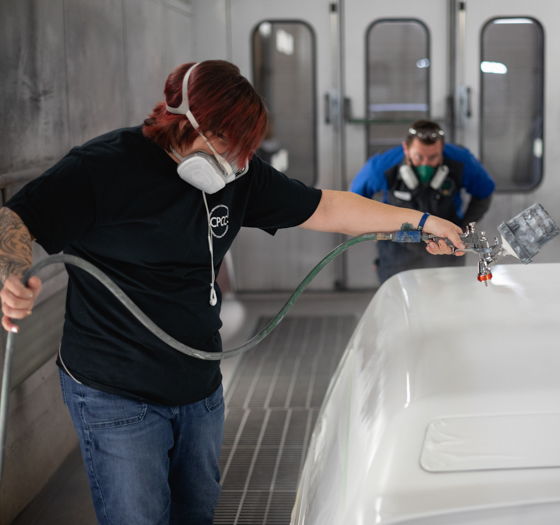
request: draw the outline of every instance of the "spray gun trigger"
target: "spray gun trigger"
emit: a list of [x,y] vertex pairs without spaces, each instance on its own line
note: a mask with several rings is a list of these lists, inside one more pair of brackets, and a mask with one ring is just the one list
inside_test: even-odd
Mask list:
[[438,237],[428,233],[425,234],[422,234],[422,240],[426,242],[434,242],[438,244],[440,240],[444,240],[448,246],[452,248],[452,255],[459,251],[461,252],[474,251],[472,244],[468,242],[467,234],[461,234],[460,238],[465,248],[457,248],[449,238]]

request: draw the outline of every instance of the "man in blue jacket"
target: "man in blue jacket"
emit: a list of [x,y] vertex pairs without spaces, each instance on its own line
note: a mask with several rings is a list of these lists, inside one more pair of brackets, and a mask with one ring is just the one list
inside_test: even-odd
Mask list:
[[[370,158],[355,178],[351,186],[351,191],[368,198],[379,192],[383,192],[383,202],[436,215],[451,221],[464,228],[468,223],[479,221],[489,208],[495,184],[480,162],[466,148],[445,143],[444,132],[437,123],[427,120],[418,120],[410,126],[406,140],[401,145]],[[407,269],[464,265],[465,257],[431,257],[422,245],[385,242],[378,242],[378,258],[374,263],[381,284],[395,274]],[[463,214],[461,191],[463,187],[471,197],[468,207]]]

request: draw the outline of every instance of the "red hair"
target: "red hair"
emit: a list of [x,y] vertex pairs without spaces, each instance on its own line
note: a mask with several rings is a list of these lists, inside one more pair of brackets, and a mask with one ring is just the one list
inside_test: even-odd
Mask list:
[[[190,109],[200,126],[200,131],[225,135],[230,146],[227,150],[240,166],[251,158],[265,135],[267,124],[267,114],[263,101],[246,78],[241,75],[238,67],[226,61],[216,60],[200,62],[189,78],[188,87],[188,100]],[[187,63],[177,67],[169,76],[164,89],[166,102],[158,102],[149,116],[144,122],[143,134],[169,152],[172,147],[179,149],[190,146],[198,136],[185,115],[172,114],[166,110],[166,103],[173,108],[181,106],[183,81],[187,71],[196,63]]]

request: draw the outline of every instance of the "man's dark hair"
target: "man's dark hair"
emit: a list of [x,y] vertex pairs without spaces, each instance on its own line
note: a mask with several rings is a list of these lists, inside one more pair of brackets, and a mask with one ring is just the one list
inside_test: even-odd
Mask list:
[[424,120],[419,120],[412,123],[408,130],[406,141],[408,148],[412,143],[415,138],[416,138],[425,144],[431,145],[438,141],[445,142],[444,138],[445,136],[443,131],[437,123],[431,120],[423,119]]

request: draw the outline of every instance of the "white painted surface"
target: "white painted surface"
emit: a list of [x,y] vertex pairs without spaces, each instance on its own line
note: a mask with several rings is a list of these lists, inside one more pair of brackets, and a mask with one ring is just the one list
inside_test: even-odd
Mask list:
[[560,467],[560,414],[517,414],[446,418],[436,419],[429,424],[422,450],[420,461],[422,468],[430,472],[444,472],[525,468],[537,468]]
[[[560,263],[495,266],[489,288],[477,282],[474,267],[408,271],[397,275],[383,285],[370,304],[352,338],[330,386],[312,438],[300,484],[292,523],[308,525],[426,523],[466,524],[560,523],[560,470],[554,441],[538,434],[538,427],[558,433],[560,350]],[[483,469],[433,473],[421,467],[421,456],[429,426],[433,421],[471,418],[463,451],[476,451],[475,437],[489,444],[493,438],[480,436],[489,430],[489,420],[494,422],[495,439],[508,440],[508,423],[512,436],[522,417],[530,427],[524,432],[528,440],[537,438],[539,464],[507,465],[487,462]],[[530,452],[532,444],[517,440],[518,447]],[[495,440],[490,448],[500,448]]]

